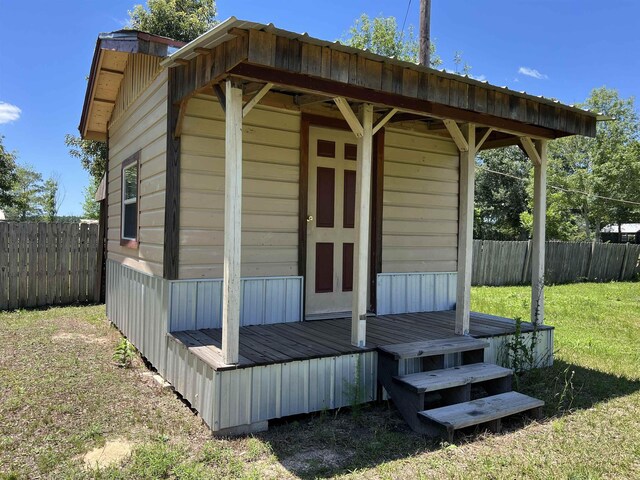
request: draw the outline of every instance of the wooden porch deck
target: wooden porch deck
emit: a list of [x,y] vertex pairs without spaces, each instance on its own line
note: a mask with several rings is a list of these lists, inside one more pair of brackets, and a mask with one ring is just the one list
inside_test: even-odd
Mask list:
[[[455,311],[443,311],[403,314],[394,314],[367,318],[367,343],[365,348],[354,347],[351,343],[351,320],[347,318],[240,327],[240,356],[238,365],[227,365],[222,361],[221,342],[222,329],[191,330],[169,333],[172,338],[186,346],[188,350],[218,371],[250,367],[371,351],[380,346],[450,337],[454,336]],[[515,320],[481,313],[471,312],[470,335],[479,338],[509,335],[515,332]],[[530,323],[523,323],[522,332],[530,332],[534,329]],[[539,329],[549,330],[554,327],[543,326]]]

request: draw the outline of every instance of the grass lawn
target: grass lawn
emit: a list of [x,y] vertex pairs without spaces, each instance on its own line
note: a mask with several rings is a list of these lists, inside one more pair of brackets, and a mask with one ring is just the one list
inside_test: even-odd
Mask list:
[[[44,311],[0,312],[0,478],[210,479],[227,478],[518,478],[556,479],[640,478],[640,283],[551,286],[546,289],[546,322],[555,326],[556,360],[553,368],[529,372],[518,382],[520,390],[546,400],[545,418],[538,422],[513,421],[501,434],[480,433],[471,437],[460,436],[451,445],[425,439],[409,431],[390,404],[384,403],[305,416],[274,423],[265,434],[233,439],[213,439],[198,417],[170,391],[164,390],[151,379],[139,358],[129,370],[114,366],[111,357],[121,335],[107,323],[102,306],[53,308]],[[528,318],[529,289],[522,287],[490,288],[474,288],[471,302],[473,310],[505,316]],[[84,470],[84,453],[117,439],[133,444],[133,454],[116,467],[100,470]]]

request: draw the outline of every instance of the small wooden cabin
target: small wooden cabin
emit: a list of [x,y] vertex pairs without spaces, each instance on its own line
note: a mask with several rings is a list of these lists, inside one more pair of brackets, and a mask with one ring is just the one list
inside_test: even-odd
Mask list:
[[[547,140],[575,134],[593,136],[597,119],[592,113],[534,96],[265,25],[231,18],[187,44],[135,31],[118,31],[98,37],[80,127],[83,138],[108,141],[109,161],[106,179],[107,223],[107,316],[195,409],[214,432],[254,431],[265,428],[270,419],[380,399],[384,388],[414,429],[428,433],[447,431],[540,407],[536,400],[509,391],[511,371],[497,366],[502,345],[515,334],[515,321],[470,311],[471,262],[475,155],[479,150],[519,144],[535,165],[535,185],[531,324],[524,324],[524,335],[534,342],[540,365],[552,362],[553,329],[543,325],[546,152]],[[482,386],[489,397],[477,400],[471,396],[471,382]],[[464,412],[472,408],[478,417],[470,423]]]

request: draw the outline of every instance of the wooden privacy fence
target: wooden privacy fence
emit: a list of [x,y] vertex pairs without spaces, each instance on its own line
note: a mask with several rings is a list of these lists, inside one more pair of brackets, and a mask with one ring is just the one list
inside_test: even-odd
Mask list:
[[100,297],[99,286],[95,280],[98,274],[98,225],[82,223],[18,223],[0,222],[0,310],[61,304],[98,301]]
[[[586,243],[550,241],[546,243],[545,268],[545,284],[559,284],[586,281],[602,282],[607,281],[627,281],[635,279],[640,275],[640,245],[635,244]],[[531,241],[500,241],[474,240],[472,284],[493,286],[530,284],[531,274]]]

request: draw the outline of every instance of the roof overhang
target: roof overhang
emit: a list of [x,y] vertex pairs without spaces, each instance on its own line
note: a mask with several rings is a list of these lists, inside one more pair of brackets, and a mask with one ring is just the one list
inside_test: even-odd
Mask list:
[[107,137],[107,123],[114,108],[120,84],[124,76],[124,72],[130,55],[139,53],[161,57],[165,57],[177,49],[183,47],[186,43],[134,30],[122,30],[114,32],[100,34],[97,39],[85,96],[79,128],[82,139],[105,141]]
[[180,101],[198,92],[211,91],[211,86],[230,75],[250,81],[264,81],[296,92],[341,96],[354,101],[370,102],[377,105],[398,108],[406,113],[473,123],[495,128],[498,133],[507,134],[514,138],[524,135],[540,138],[555,138],[577,134],[594,137],[598,115],[580,108],[549,99],[515,91],[463,76],[385,57],[347,46],[276,28],[276,26],[241,20],[231,17],[170,55],[160,65],[176,70],[174,78],[179,83],[174,101]]

